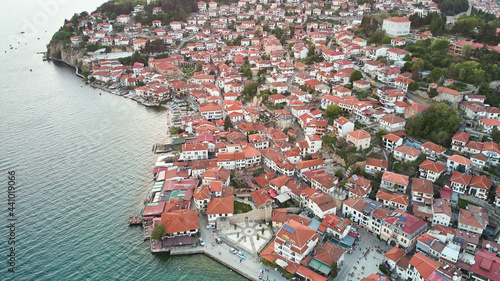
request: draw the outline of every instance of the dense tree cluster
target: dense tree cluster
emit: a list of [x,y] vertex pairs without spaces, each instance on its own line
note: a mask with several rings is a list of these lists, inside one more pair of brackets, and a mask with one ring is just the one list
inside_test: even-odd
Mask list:
[[497,20],[497,18],[494,14],[487,12],[485,12],[474,7],[472,7],[471,10],[470,16],[484,19],[484,21],[488,23],[489,22],[495,20]]
[[436,3],[440,5],[437,7],[439,7],[442,13],[451,16],[467,11],[469,7],[469,4],[467,0],[432,0]]
[[451,138],[463,121],[458,115],[457,110],[450,109],[449,105],[442,103],[433,104],[422,114],[417,114],[409,118],[406,125],[406,132],[411,136],[428,140],[443,146],[449,146]]
[[429,30],[434,34],[432,35],[438,35],[444,32],[446,28],[445,23],[446,25],[446,15],[437,13],[436,12],[432,12],[421,18],[417,13],[412,14],[409,18],[411,22],[411,28],[417,29],[425,26],[429,26]]
[[147,65],[147,57],[143,56],[137,51],[132,55],[133,56],[117,59],[124,65],[133,65],[133,63],[138,62]]
[[366,38],[369,44],[376,43],[382,43],[382,41],[386,36],[386,32],[380,29],[384,18],[387,17],[387,14],[381,13],[375,16],[364,16],[360,25],[358,29],[355,31],[357,35]]
[[473,17],[463,16],[458,19],[453,26],[450,31],[453,34],[465,37],[470,38],[479,43],[483,43],[491,45],[497,45],[500,41],[500,37],[497,33],[495,29],[500,28],[500,20],[495,20],[487,22],[484,18],[478,17]]
[[[413,56],[421,59],[415,62],[407,62],[403,68],[403,71],[411,71],[414,76],[414,80],[418,80],[418,72],[425,70],[430,71],[429,78],[432,82],[436,82],[443,76],[478,86],[485,82],[489,82],[500,79],[500,67],[498,63],[500,56],[495,50],[490,50],[485,47],[477,49],[472,49],[470,45],[465,45],[462,51],[462,57],[450,55],[447,52],[450,42],[442,39],[437,39],[433,41],[429,40],[422,40],[415,43],[409,43],[405,46],[405,50],[412,52]],[[468,59],[475,59],[476,61]]]
[[106,2],[99,7],[96,11],[99,12],[106,14],[109,17],[114,20],[119,15],[124,14],[128,15],[129,14],[133,11],[134,6],[137,5],[137,1],[133,0],[113,0],[115,1],[110,1]]
[[[115,0],[104,3],[96,10],[106,15],[113,20],[119,15],[124,14],[129,15],[133,10],[134,6],[141,4],[145,4],[144,11],[143,13],[138,13],[134,19],[139,22],[145,25],[151,25],[152,20],[161,20],[165,25],[173,21],[185,21],[190,13],[197,11],[197,0],[160,0],[157,2],[146,4],[145,1],[129,0]],[[154,15],[152,13],[154,7],[162,7],[162,13]]]
[[256,95],[258,87],[258,84],[254,82],[250,82],[244,86],[243,93],[243,98],[245,101],[249,101]]
[[147,53],[161,53],[165,51],[166,49],[165,43],[161,39],[158,39],[154,40],[148,40],[145,45],[144,51]]

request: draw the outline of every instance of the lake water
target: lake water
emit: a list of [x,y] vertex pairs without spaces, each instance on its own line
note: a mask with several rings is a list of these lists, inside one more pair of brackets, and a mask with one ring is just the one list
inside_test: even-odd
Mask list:
[[[76,77],[73,70],[65,66],[43,61],[38,52],[44,50],[52,35],[63,23],[64,18],[70,18],[75,12],[92,11],[104,1],[99,0],[79,1],[57,0],[6,1],[0,12],[1,33],[0,48],[0,80],[2,84],[0,92],[0,175],[2,190],[0,196],[0,216],[2,228],[0,242],[0,280],[244,280],[240,276],[203,255],[178,257],[156,256],[150,253],[147,242],[142,240],[140,227],[128,227],[127,220],[129,215],[137,214],[142,210],[145,196],[152,187],[152,170],[156,157],[151,152],[152,145],[166,138],[166,114],[162,110],[147,108],[130,100],[97,90],[85,85],[82,80]],[[16,274],[7,272],[8,237],[7,222],[7,171],[16,171]]]

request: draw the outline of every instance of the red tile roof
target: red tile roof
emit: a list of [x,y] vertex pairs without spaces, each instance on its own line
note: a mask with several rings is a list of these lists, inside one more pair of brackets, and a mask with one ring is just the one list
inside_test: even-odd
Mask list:
[[319,208],[320,210],[324,212],[337,207],[336,203],[333,200],[330,196],[324,193],[320,193],[309,197],[309,201],[310,200],[316,204]]
[[472,176],[470,175],[461,173],[457,171],[454,171],[450,180],[452,182],[453,182],[467,186],[472,178]]
[[410,265],[414,266],[425,281],[427,279],[431,273],[435,271],[437,268],[441,266],[441,264],[427,257],[420,253],[416,253],[411,259],[410,261]]
[[383,138],[385,138],[395,143],[399,141],[402,138],[394,134],[390,133],[388,134],[383,136]]
[[403,185],[408,185],[409,183],[409,178],[408,176],[395,173],[389,171],[385,171],[382,177],[382,180],[384,180],[396,183]]
[[452,138],[452,140],[460,141],[461,142],[465,142],[465,143],[469,140],[470,134],[465,132],[459,131],[457,132],[456,132]]
[[384,255],[385,257],[386,258],[395,262],[397,262],[406,252],[398,247],[396,246],[395,246]]
[[420,168],[434,172],[440,174],[438,173],[442,173],[446,168],[446,165],[434,162],[426,159],[426,160],[419,165],[419,169]]
[[470,182],[470,186],[473,187],[484,189],[486,189],[488,192],[493,184],[493,181],[483,175],[479,175],[481,176],[473,176]]
[[[298,253],[302,253],[306,250],[304,246],[306,246],[307,242],[312,239],[317,239],[319,236],[314,229],[304,225],[294,220],[290,220],[283,225],[288,227],[282,227],[278,232],[275,239],[275,243],[282,244],[285,242],[289,242],[292,246],[292,250],[297,250]],[[293,228],[293,232],[287,231]]]
[[423,143],[421,146],[423,148],[431,150],[439,154],[442,153],[443,153],[447,150],[445,148],[441,146],[434,143],[428,141],[428,142]]
[[406,120],[393,114],[388,114],[381,118],[381,120],[386,122],[390,124],[396,124],[404,122],[406,122]]
[[384,19],[385,20],[395,22],[410,22],[408,18],[406,17],[393,17]]
[[397,151],[403,154],[412,156],[413,157],[419,156],[418,155],[422,152],[418,149],[414,148],[407,145],[401,145],[394,149],[394,151]]
[[257,206],[261,206],[267,203],[271,203],[272,201],[272,199],[270,195],[269,194],[267,189],[262,189],[252,192],[251,195],[252,197]]
[[366,165],[367,165],[384,168],[387,169],[388,167],[388,161],[381,159],[367,158],[366,161]]
[[198,215],[196,211],[189,209],[184,209],[180,210],[176,210],[169,212],[163,213],[161,216],[161,223],[163,223],[167,234],[172,234],[172,233],[188,231],[195,230],[199,229]]
[[356,139],[364,139],[369,138],[371,137],[369,133],[364,130],[360,129],[362,130],[358,130],[354,131],[348,133],[349,135]]
[[412,178],[412,191],[415,192],[430,194],[434,194],[433,185],[431,181],[418,178]]
[[459,224],[461,223],[466,225],[475,227],[481,229],[485,229],[489,222],[489,218],[487,210],[480,207],[475,206],[471,205],[468,205],[468,210],[464,209],[460,209],[459,218]]
[[216,197],[211,200],[208,204],[207,209],[207,214],[233,214],[234,212],[234,198],[232,197]]
[[494,251],[490,252],[486,247],[489,243],[490,247],[500,249],[500,244],[489,241],[483,240],[483,248],[477,252],[474,261],[475,261],[471,268],[471,271],[476,274],[484,277],[490,280],[500,280],[500,272],[499,274],[500,266],[500,258]]
[[408,206],[409,200],[408,196],[406,195],[395,193],[389,192],[381,189],[376,193],[376,198],[381,200],[393,202],[399,204],[406,206]]
[[471,160],[462,156],[458,155],[453,155],[448,158],[448,161],[450,161],[461,164],[467,166],[469,166],[472,162]]
[[404,232],[410,235],[415,234],[418,230],[427,225],[428,224],[424,221],[399,209],[397,209],[392,215],[384,220],[384,222],[390,225],[394,225],[399,228]]

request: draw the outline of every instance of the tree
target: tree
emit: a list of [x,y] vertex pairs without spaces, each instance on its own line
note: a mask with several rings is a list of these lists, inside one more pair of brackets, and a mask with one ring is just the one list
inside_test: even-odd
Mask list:
[[379,144],[382,146],[383,146],[383,142],[382,138],[383,136],[388,134],[386,130],[380,129],[381,130],[377,131],[376,135],[376,139],[377,139]]
[[360,166],[356,166],[355,171],[354,169],[354,174],[359,175],[361,175],[363,171],[362,170]]
[[339,169],[335,171],[335,176],[342,180],[344,176],[343,177],[343,173],[341,169]]
[[161,240],[162,238],[166,236],[166,231],[163,223],[158,224],[157,222],[154,226],[153,230],[151,234],[151,239],[157,240]]
[[355,81],[362,79],[363,77],[362,73],[358,70],[356,70],[352,72],[350,76],[350,82],[353,83]]
[[332,119],[336,119],[342,114],[342,110],[339,105],[332,104],[327,107],[327,108],[324,112],[326,116],[332,118]]
[[256,95],[258,86],[257,83],[253,82],[251,82],[244,86],[243,92],[243,96],[246,101],[249,101]]
[[411,67],[412,75],[412,79],[416,81],[419,80],[420,74],[420,72],[424,70],[425,63],[424,60],[420,59],[413,63],[413,64]]
[[334,279],[338,276],[338,271],[337,262],[335,261],[333,261],[331,266],[330,277]]
[[463,121],[458,114],[457,110],[452,109],[446,104],[440,103],[430,105],[423,114],[416,114],[409,118],[406,125],[406,132],[410,135],[417,138],[422,138],[444,146],[449,146],[450,144],[451,138]]
[[447,40],[439,39],[437,39],[433,41],[430,47],[431,50],[434,51],[444,51],[448,49],[450,42]]
[[472,53],[472,49],[471,44],[465,44],[462,49],[462,54],[468,61],[470,58]]
[[233,125],[231,120],[229,116],[226,116],[224,120],[224,130],[227,131],[231,128],[233,128]]
[[166,49],[166,47],[162,39],[156,39],[151,41],[149,40],[147,41],[145,45],[145,52],[150,53],[161,53],[165,51]]
[[439,16],[433,18],[429,27],[430,30],[434,36],[437,35],[441,34],[445,29],[445,22],[447,22],[443,19],[444,18]]
[[500,130],[499,130],[495,128],[492,132],[490,136],[494,142],[499,143],[500,141]]
[[419,89],[419,84],[416,82],[411,82],[408,87],[409,90],[411,91],[415,91]]
[[429,77],[433,82],[438,81],[443,75],[443,70],[440,68],[435,68],[430,72]]
[[392,39],[391,37],[387,36],[385,36],[381,41],[382,44],[390,44]]

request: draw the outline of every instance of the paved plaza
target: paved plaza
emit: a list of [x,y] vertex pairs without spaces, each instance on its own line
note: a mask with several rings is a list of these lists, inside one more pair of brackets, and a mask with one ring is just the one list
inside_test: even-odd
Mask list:
[[376,236],[368,232],[364,229],[358,226],[357,226],[359,238],[359,241],[352,254],[346,254],[343,264],[340,268],[340,271],[336,279],[337,280],[358,281],[374,273],[380,273],[379,266],[383,261],[385,253],[392,248],[383,241],[379,241]]
[[243,223],[237,223],[236,229],[232,226],[227,230],[219,231],[220,236],[224,236],[238,247],[242,248],[256,256],[258,252],[272,237],[271,229],[264,224],[259,225],[259,222],[245,222]]

